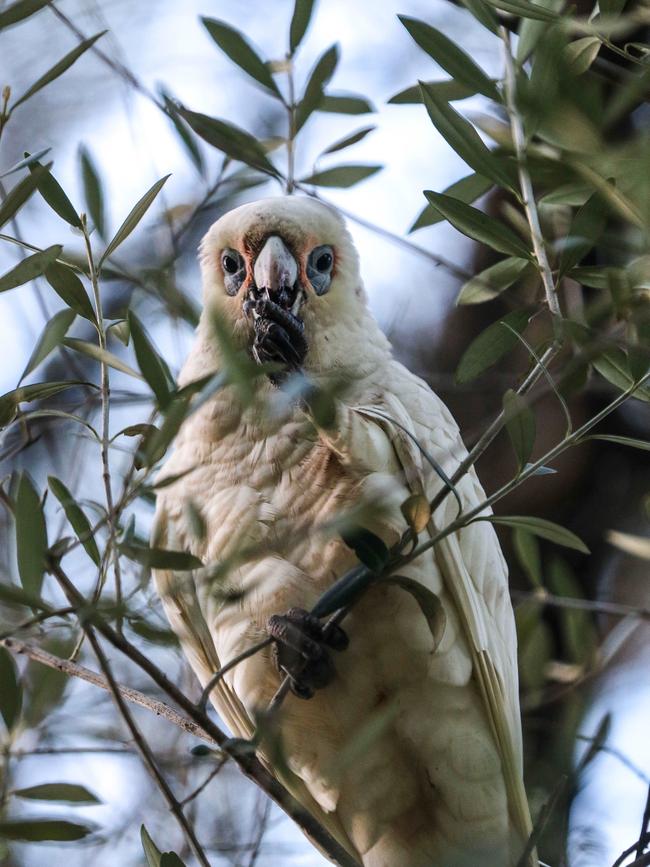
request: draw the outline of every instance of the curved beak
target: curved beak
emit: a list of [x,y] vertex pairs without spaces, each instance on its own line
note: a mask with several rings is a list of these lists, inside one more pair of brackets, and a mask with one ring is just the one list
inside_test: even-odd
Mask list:
[[293,256],[280,237],[276,235],[268,237],[256,260],[253,271],[255,283],[258,291],[283,308],[290,309],[296,300],[297,290],[298,266]]

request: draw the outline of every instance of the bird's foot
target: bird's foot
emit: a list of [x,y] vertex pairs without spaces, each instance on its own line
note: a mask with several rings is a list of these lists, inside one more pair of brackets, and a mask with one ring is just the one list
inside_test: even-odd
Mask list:
[[306,699],[311,698],[316,690],[327,686],[335,676],[335,670],[329,650],[343,651],[348,645],[348,635],[337,625],[326,626],[317,618],[304,609],[293,608],[282,615],[273,615],[267,622],[267,633],[274,639],[273,650],[276,666],[280,672],[289,676],[291,689],[296,696]]
[[254,313],[254,330],[255,334],[252,349],[253,357],[257,363],[278,362],[283,365],[283,369],[269,375],[273,384],[278,385],[293,371],[299,370],[307,354],[307,347],[302,320],[292,312],[269,300],[263,299],[255,302],[251,308]]

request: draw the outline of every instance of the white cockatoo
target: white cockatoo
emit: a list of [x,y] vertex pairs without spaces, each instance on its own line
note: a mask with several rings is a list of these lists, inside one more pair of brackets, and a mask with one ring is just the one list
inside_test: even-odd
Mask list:
[[[275,643],[231,669],[211,694],[215,708],[236,737],[251,738],[257,712],[267,706],[287,673],[293,686],[281,709],[280,728],[287,765],[282,781],[364,867],[509,867],[519,860],[531,829],[523,781],[515,628],[503,555],[491,524],[481,520],[452,533],[399,571],[440,603],[435,630],[415,595],[396,583],[378,582],[357,601],[339,628],[323,636],[321,624],[306,613],[329,587],[357,563],[355,554],[331,528],[341,513],[381,502],[382,509],[364,510],[364,526],[391,547],[408,528],[399,505],[416,493],[431,500],[443,485],[433,463],[451,476],[466,452],[453,417],[427,385],[392,358],[390,345],[368,309],[356,251],[342,219],[333,209],[307,197],[267,198],[232,210],[211,226],[200,247],[205,307],[179,383],[197,381],[225,365],[223,342],[215,337],[215,318],[229,334],[229,353],[238,346],[257,362],[282,361],[286,370],[255,378],[252,403],[232,383],[213,394],[182,426],[162,475],[176,480],[160,489],[153,537],[155,546],[190,551],[206,564],[229,564],[227,584],[237,595],[224,602],[223,587],[204,574],[158,570],[155,577],[169,620],[203,686],[221,666],[270,634]],[[337,382],[334,423],[321,428],[304,400],[291,400],[282,380],[287,371],[300,371],[317,387]],[[435,510],[419,541],[440,531],[458,516],[459,502],[450,493]],[[465,511],[485,499],[473,469],[456,486]],[[205,532],[197,534],[187,510],[200,511]]]

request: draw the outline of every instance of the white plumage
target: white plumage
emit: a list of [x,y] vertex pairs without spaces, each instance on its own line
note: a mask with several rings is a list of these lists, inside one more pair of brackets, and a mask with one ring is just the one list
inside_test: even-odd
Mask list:
[[[251,347],[252,321],[244,312],[244,299],[253,279],[256,254],[269,236],[281,238],[296,260],[305,298],[301,310],[308,349],[303,368],[316,383],[345,382],[334,429],[321,430],[300,406],[278,408],[278,390],[265,378],[258,379],[253,403],[244,407],[236,387],[225,387],[185,422],[162,474],[182,478],[160,490],[154,539],[157,546],[189,550],[211,564],[234,558],[227,585],[246,592],[240,602],[223,605],[210,582],[160,570],[155,577],[171,623],[199,680],[205,684],[217,668],[264,636],[267,619],[295,606],[310,609],[322,592],[357,562],[349,548],[325,524],[341,512],[380,499],[388,508],[365,525],[391,546],[406,528],[399,506],[410,494],[424,492],[430,500],[443,484],[400,425],[407,429],[450,476],[466,453],[453,417],[428,386],[392,358],[389,345],[368,310],[354,247],[341,219],[311,198],[264,199],[227,213],[210,229],[201,247],[205,310],[181,378],[182,385],[219,369],[222,364],[210,317],[218,317],[239,347]],[[444,630],[438,645],[414,597],[395,585],[371,588],[343,622],[351,645],[335,657],[335,680],[307,702],[289,694],[283,706],[281,730],[292,776],[283,782],[366,867],[448,867],[462,865],[515,865],[531,828],[523,785],[514,619],[508,592],[506,565],[491,524],[479,521],[452,535],[400,571],[438,595],[444,614]],[[269,650],[234,667],[212,694],[214,705],[235,736],[251,737],[256,709],[264,708],[281,682]],[[309,283],[305,265],[311,249],[329,244],[335,256],[330,290],[318,296]],[[224,290],[223,250],[237,250],[246,264],[245,284],[234,296]],[[384,721],[366,750],[351,749],[345,768],[338,758],[373,716]],[[465,510],[484,500],[484,493],[472,469],[457,486]],[[455,519],[459,504],[447,495],[422,538]],[[208,532],[202,540],[193,535],[187,516],[187,500],[200,509]]]

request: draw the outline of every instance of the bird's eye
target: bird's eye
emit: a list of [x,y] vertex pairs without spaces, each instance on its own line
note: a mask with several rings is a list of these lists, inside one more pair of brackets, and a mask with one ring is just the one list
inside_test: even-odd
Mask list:
[[229,274],[235,274],[239,269],[239,263],[237,259],[232,255],[228,253],[225,253],[222,258],[222,264],[225,271]]
[[312,285],[317,295],[322,295],[326,293],[330,286],[334,261],[333,248],[328,245],[322,245],[313,249],[309,256],[307,264],[307,274]]
[[325,252],[318,257],[316,261],[316,269],[321,272],[325,272],[328,271],[332,264],[333,259],[331,253]]
[[245,263],[243,258],[236,250],[228,248],[223,251],[221,255],[221,263],[224,274],[224,283],[227,294],[231,296],[236,295],[244,281],[246,273]]

